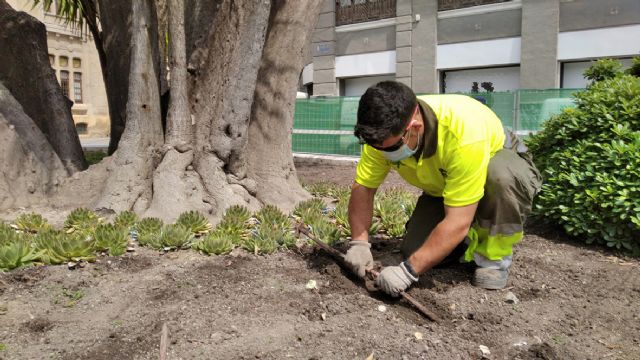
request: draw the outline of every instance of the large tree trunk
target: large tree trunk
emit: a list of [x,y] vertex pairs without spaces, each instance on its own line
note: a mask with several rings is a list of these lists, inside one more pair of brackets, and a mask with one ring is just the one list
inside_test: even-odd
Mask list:
[[105,54],[105,64],[103,64],[103,77],[108,101],[110,121],[110,140],[108,154],[114,154],[125,128],[129,85],[129,76],[131,57],[132,32],[131,1],[98,0],[98,7],[100,15],[100,22],[102,30],[101,35],[102,46]]
[[[323,1],[319,0],[307,1],[276,0],[272,6],[269,30],[261,61],[252,110],[252,117],[249,129],[248,162],[249,176],[257,181],[257,198],[264,203],[279,203],[284,209],[291,209],[302,198],[309,195],[300,185],[295,170],[291,149],[291,137],[297,85],[305,56],[315,24],[315,17],[308,14],[317,14]],[[281,54],[289,54],[285,58]]]
[[45,26],[36,19],[25,13],[16,11],[7,4],[5,0],[0,0],[0,65],[0,80],[22,107],[27,116],[31,118],[49,142],[69,173],[77,172],[86,168],[86,163],[71,114],[71,101],[64,96],[49,62]]
[[[117,144],[117,150],[100,164],[65,180],[54,199],[61,206],[89,206],[119,211],[132,209],[144,216],[156,216],[172,222],[183,211],[200,210],[215,223],[230,205],[241,204],[255,210],[266,202],[287,210],[309,195],[299,186],[293,166],[289,134],[292,126],[294,100],[305,47],[315,24],[321,0],[296,1],[218,0],[132,0],[98,0],[102,31],[100,35],[106,54],[106,82],[112,120],[112,151]],[[171,63],[168,86],[171,92],[168,115],[161,110],[164,85],[165,39],[167,28]],[[85,194],[81,199],[72,195],[80,190]],[[114,127],[124,127],[114,133]]]
[[130,210],[137,204],[137,209],[146,209],[151,196],[151,181],[154,168],[153,160],[164,141],[161,121],[160,98],[158,76],[154,63],[153,43],[157,37],[156,29],[153,25],[152,16],[155,16],[149,0],[132,0],[132,36],[131,64],[129,74],[128,100],[126,108],[126,126],[118,147],[113,157],[108,180],[97,206],[117,211]]
[[50,197],[67,175],[63,164],[49,142],[33,120],[24,112],[23,108],[14,98],[8,90],[0,82],[0,209],[28,206],[39,202],[44,197]]

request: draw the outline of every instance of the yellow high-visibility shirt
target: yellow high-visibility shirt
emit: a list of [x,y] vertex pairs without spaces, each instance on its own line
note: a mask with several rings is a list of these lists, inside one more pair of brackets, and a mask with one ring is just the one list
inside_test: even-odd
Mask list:
[[[379,188],[390,170],[395,169],[404,180],[434,197],[443,197],[445,205],[455,207],[470,205],[483,198],[489,160],[498,151],[503,148],[505,137],[503,127],[499,119],[493,111],[475,99],[462,95],[427,95],[417,97],[425,120],[424,150],[419,159],[413,157],[394,163],[387,160],[381,152],[368,145],[364,145],[361,158],[358,164],[355,181],[359,184],[369,188]],[[427,103],[437,118],[437,124],[424,115]]]

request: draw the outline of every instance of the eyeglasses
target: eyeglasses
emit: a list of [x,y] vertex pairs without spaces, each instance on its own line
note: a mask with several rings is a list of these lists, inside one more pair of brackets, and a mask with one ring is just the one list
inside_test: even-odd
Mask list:
[[375,145],[369,144],[367,144],[377,150],[387,152],[392,152],[398,150],[404,144],[405,138],[411,127],[413,118],[414,118],[417,113],[419,107],[417,106],[415,111],[414,112],[414,113],[410,119],[408,124],[402,136],[395,144],[385,147],[380,147]]

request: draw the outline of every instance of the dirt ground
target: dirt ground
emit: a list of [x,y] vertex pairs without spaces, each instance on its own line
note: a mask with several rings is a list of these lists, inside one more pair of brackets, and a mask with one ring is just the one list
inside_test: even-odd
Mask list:
[[[484,357],[490,359],[640,359],[640,260],[621,257],[604,249],[588,247],[534,227],[516,249],[508,288],[503,291],[488,291],[469,285],[473,267],[462,265],[429,271],[409,293],[445,319],[441,324],[435,324],[418,315],[407,303],[367,292],[355,279],[349,278],[324,252],[307,249],[279,253],[269,256],[255,256],[237,251],[228,256],[208,257],[191,251],[163,254],[142,248],[118,258],[101,257],[97,262],[75,271],[62,266],[28,268],[0,274],[0,359],[158,359],[162,325],[166,324],[169,330],[168,359],[481,359],[481,345],[491,352]],[[330,181],[347,184],[353,180],[354,166],[299,166],[299,175],[305,182]],[[376,240],[373,247],[375,257],[388,265],[396,265],[400,260],[395,241]],[[306,289],[309,280],[316,280],[317,289]],[[402,182],[394,176],[389,182],[398,185]]]

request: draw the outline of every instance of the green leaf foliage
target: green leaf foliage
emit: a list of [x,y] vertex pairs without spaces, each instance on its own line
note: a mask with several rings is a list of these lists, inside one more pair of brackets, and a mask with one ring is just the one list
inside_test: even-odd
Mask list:
[[279,245],[279,237],[282,236],[282,230],[275,225],[266,223],[257,226],[248,237],[243,239],[242,247],[247,250],[257,255],[260,254],[270,254],[276,251]]
[[17,240],[19,236],[19,235],[14,228],[13,228],[9,225],[5,223],[0,223],[0,246],[2,246],[6,244],[10,244]]
[[212,229],[212,225],[211,225],[206,217],[197,211],[188,211],[180,215],[174,224],[182,226],[190,230],[193,234],[197,235],[206,234]]
[[79,208],[72,211],[68,216],[64,224],[64,228],[67,233],[80,232],[84,234],[91,234],[94,230],[103,220],[94,212],[85,208]]
[[151,218],[143,218],[136,226],[138,243],[142,246],[150,247],[154,249],[161,250],[163,247],[160,240],[160,234],[164,224],[162,220],[158,218],[149,217]]
[[381,222],[381,226],[389,236],[396,237],[400,237],[404,235],[405,229],[405,225],[409,219],[415,208],[416,200],[416,196],[406,190],[399,188],[390,188],[384,192],[374,200],[374,212],[375,216],[379,217]]
[[583,73],[584,77],[589,80],[593,83],[613,78],[620,74],[622,67],[619,61],[612,59],[599,59]]
[[133,212],[131,211],[123,211],[117,215],[114,221],[114,225],[118,227],[126,228],[127,229],[134,228],[137,223],[139,220],[138,216]]
[[233,250],[234,246],[234,237],[231,235],[223,233],[219,233],[214,231],[206,235],[200,240],[196,242],[192,245],[193,249],[201,252],[208,255],[222,255],[227,254]]
[[4,244],[0,244],[0,271],[8,271],[20,267],[29,265],[38,260],[40,256],[40,252],[37,251],[26,236],[18,235],[12,242],[8,242]]
[[267,224],[276,225],[282,227],[291,227],[291,222],[288,216],[278,208],[272,205],[266,205],[256,213],[255,217],[260,224]]
[[15,227],[19,230],[26,233],[36,233],[42,230],[52,227],[48,224],[47,220],[40,215],[35,213],[27,213],[19,216],[14,222]]
[[536,201],[535,214],[545,220],[562,226],[567,233],[589,243],[598,243],[640,255],[640,144],[640,78],[618,72],[612,77],[593,83],[586,91],[575,94],[577,108],[566,109],[559,115],[551,118],[545,123],[543,131],[527,140],[538,168],[544,173],[545,182]]
[[176,224],[166,225],[161,230],[159,238],[159,242],[163,250],[175,250],[184,249],[190,247],[194,239],[194,236],[192,230],[182,225]]
[[46,230],[37,234],[34,239],[35,248],[42,252],[40,258],[45,264],[59,264],[71,261],[91,261],[95,260],[95,241],[90,237],[85,235],[80,232],[76,233],[68,233],[56,230]]
[[95,240],[95,246],[97,251],[107,251],[110,256],[118,256],[125,253],[129,242],[129,232],[127,228],[122,227],[109,224],[104,224],[98,226],[95,230],[94,238]]

